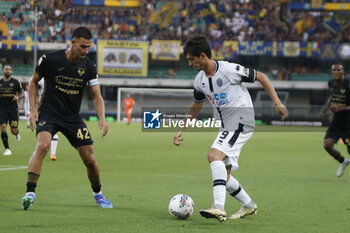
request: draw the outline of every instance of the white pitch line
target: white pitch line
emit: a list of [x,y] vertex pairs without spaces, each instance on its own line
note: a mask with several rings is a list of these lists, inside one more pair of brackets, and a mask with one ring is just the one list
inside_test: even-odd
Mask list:
[[0,168],[0,171],[11,170],[15,170],[29,168],[26,166],[19,166],[17,167],[12,167],[4,168]]

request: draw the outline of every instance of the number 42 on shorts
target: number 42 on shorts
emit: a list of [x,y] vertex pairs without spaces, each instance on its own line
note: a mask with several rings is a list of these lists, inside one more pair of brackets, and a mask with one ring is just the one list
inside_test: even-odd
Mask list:
[[77,138],[81,140],[88,139],[90,139],[89,132],[87,128],[80,129],[80,127],[77,132]]

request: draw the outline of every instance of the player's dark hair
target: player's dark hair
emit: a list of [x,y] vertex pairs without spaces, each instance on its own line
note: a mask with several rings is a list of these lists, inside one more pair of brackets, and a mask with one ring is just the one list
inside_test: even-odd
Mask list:
[[9,64],[5,64],[2,66],[2,70],[4,70],[6,66],[10,66],[12,70],[12,66]]
[[72,38],[78,38],[76,39],[83,38],[88,40],[92,39],[92,35],[89,29],[85,27],[79,27],[75,29],[72,34]]
[[339,61],[336,61],[332,63],[332,69],[334,65],[338,65],[342,66],[342,67],[344,74],[344,76],[346,72],[345,67],[343,62]]
[[203,52],[208,56],[206,57],[211,58],[212,56],[210,44],[208,38],[204,35],[196,34],[191,36],[186,40],[184,48],[184,55],[190,54],[194,56],[199,57],[201,52]]
[[339,61],[336,61],[331,64],[333,65],[341,65],[343,68],[344,70],[344,66],[345,67],[343,62]]

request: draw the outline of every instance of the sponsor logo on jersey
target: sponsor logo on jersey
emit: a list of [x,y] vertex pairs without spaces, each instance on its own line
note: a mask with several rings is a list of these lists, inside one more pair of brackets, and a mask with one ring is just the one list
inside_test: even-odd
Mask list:
[[214,97],[213,97],[208,94],[207,95],[208,99],[209,97],[210,103],[211,101],[213,105],[222,106],[228,103],[229,102],[227,98],[227,93],[222,93],[218,94],[216,93],[215,92]]
[[210,102],[211,102],[214,106],[215,102],[212,97],[208,94],[207,95],[207,96]]

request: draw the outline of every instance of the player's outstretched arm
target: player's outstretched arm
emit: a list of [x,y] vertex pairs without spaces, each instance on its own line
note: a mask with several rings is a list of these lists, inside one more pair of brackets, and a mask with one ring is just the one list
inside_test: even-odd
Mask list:
[[340,106],[336,104],[332,103],[331,105],[330,103],[330,108],[333,113],[337,113],[341,111],[350,111],[350,106]]
[[323,116],[327,116],[328,109],[330,108],[331,102],[331,97],[329,97],[329,100],[328,98],[327,102],[323,108],[322,111]]
[[90,88],[93,99],[95,109],[99,119],[98,126],[103,130],[102,137],[103,137],[107,134],[108,130],[108,126],[105,117],[105,108],[104,101],[101,95],[100,89],[100,85],[94,85],[96,86],[91,86]]
[[289,113],[287,109],[282,103],[277,94],[270,80],[267,76],[267,75],[261,72],[257,71],[257,79],[261,84],[265,90],[269,95],[273,102],[274,103],[276,112],[282,116],[282,120],[286,119],[288,117]]
[[19,108],[17,109],[21,109],[23,105],[24,101],[24,91],[22,87],[22,84],[20,83],[19,82],[20,86],[19,84],[19,89],[17,93],[17,94],[20,99],[19,104]]
[[33,132],[34,128],[34,122],[38,120],[37,102],[38,94],[38,82],[39,82],[41,78],[39,74],[35,71],[34,71],[33,75],[30,81],[29,80],[28,91],[29,99],[30,111],[29,120],[30,126],[30,128]]
[[23,89],[21,93],[19,93],[20,100],[18,109],[21,109],[23,105],[24,101],[24,96],[23,98],[24,94],[23,96]]
[[[186,126],[187,119],[188,120],[190,120],[197,117],[203,106],[203,102],[199,103],[195,102],[193,102],[187,114],[187,116],[184,120]],[[183,145],[182,144],[183,139],[181,137],[183,132],[185,128],[186,127],[180,127],[175,134],[173,138],[173,144],[177,146]]]
[[183,145],[182,144],[183,139],[181,137],[183,132],[183,128],[179,128],[177,132],[175,134],[173,138],[173,144],[177,146]]

